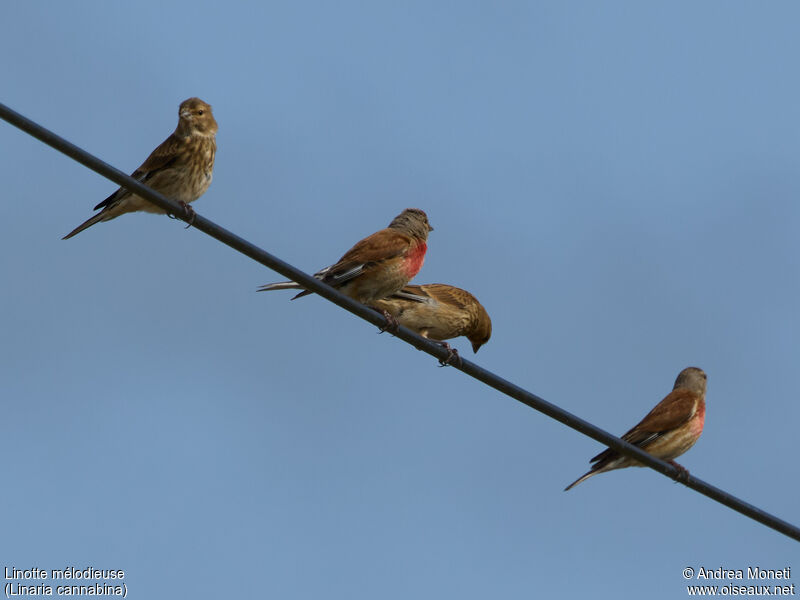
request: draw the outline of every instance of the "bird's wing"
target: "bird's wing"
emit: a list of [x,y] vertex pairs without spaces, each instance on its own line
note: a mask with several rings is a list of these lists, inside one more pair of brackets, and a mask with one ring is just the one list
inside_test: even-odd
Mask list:
[[[634,445],[641,447],[651,442],[665,433],[674,429],[687,421],[694,415],[697,405],[697,395],[686,389],[678,389],[672,391],[643,418],[641,422],[622,435],[622,439]],[[596,462],[617,455],[617,451],[608,449],[592,458],[590,462]]]
[[471,294],[460,288],[444,284],[428,284],[421,286],[426,293],[442,303],[461,309],[465,309],[469,304],[471,299],[474,300]]
[[393,296],[409,300],[433,305],[442,304],[463,310],[473,303],[477,304],[477,301],[472,294],[460,288],[445,284],[421,284],[419,285],[407,285],[398,292],[396,292]]
[[[148,179],[158,171],[171,165],[176,159],[178,155],[178,151],[182,143],[180,138],[172,134],[154,150],[142,164],[130,176],[143,183],[147,183]],[[112,203],[124,190],[121,189],[116,191],[93,208],[95,210],[106,207]]]
[[391,297],[407,300],[413,302],[423,303],[432,305],[436,305],[437,303],[436,299],[426,291],[425,287],[420,285],[407,285],[399,291],[392,295]]
[[676,389],[669,394],[644,417],[642,421],[621,437],[627,441],[639,446],[649,442],[663,434],[676,428],[690,419],[694,415],[697,405],[697,395],[689,390],[685,389]]
[[334,265],[318,273],[328,283],[341,284],[358,276],[366,266],[400,256],[406,253],[411,246],[413,241],[411,237],[401,232],[387,228],[375,233],[360,241],[354,246]]

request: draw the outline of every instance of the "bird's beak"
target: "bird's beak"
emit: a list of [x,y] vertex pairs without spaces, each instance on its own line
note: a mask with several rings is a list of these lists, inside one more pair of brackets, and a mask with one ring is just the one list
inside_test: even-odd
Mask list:
[[191,117],[191,112],[187,110],[185,110],[180,113],[180,117],[183,119],[190,119]]
[[428,231],[430,232],[434,230],[434,229],[429,223],[428,225]]

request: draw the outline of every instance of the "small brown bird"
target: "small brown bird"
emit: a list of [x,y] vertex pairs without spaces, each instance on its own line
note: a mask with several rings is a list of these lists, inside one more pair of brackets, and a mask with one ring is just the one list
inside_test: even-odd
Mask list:
[[[378,300],[398,291],[414,277],[423,265],[426,252],[428,233],[434,229],[429,224],[426,214],[421,209],[409,208],[393,219],[389,226],[361,240],[354,246],[335,264],[318,271],[314,277],[338,289],[350,298],[367,305],[372,305]],[[268,291],[284,289],[304,289],[296,282],[280,282],[262,286],[257,291]],[[291,299],[296,299],[311,293],[305,289]]]
[[387,312],[395,318],[398,323],[416,332],[422,336],[440,342],[446,349],[452,350],[445,340],[465,335],[469,340],[475,353],[490,339],[492,326],[490,318],[486,310],[472,294],[458,287],[435,283],[436,284],[408,285],[398,292],[374,303],[374,308]]
[[[158,146],[131,176],[164,195],[181,203],[189,217],[194,211],[187,205],[205,193],[211,183],[216,147],[215,137],[218,127],[212,113],[211,106],[198,98],[190,98],[181,103],[179,110],[179,121],[174,133]],[[68,239],[100,221],[107,221],[128,212],[141,211],[165,213],[161,208],[123,188],[120,188],[93,208],[102,210],[77,227],[61,239]]]
[[[622,436],[622,439],[675,466],[688,476],[688,471],[672,460],[690,449],[701,435],[704,426],[705,414],[705,397],[707,377],[703,370],[695,367],[688,367],[681,371],[676,380],[672,391],[635,426]],[[564,489],[566,491],[593,475],[616,469],[633,466],[642,467],[642,463],[609,448],[591,459],[592,469]]]

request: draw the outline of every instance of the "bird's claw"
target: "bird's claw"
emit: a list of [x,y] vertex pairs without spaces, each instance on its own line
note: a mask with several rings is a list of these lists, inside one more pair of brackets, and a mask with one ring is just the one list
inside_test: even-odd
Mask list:
[[673,460],[669,460],[667,463],[679,470],[678,473],[672,478],[677,482],[684,483],[684,484],[688,481],[689,475],[689,471],[684,467]]
[[167,216],[171,219],[188,219],[187,225],[185,229],[187,229],[193,225],[196,218],[196,214],[193,208],[187,203],[183,201],[178,201],[183,209],[184,213],[181,217],[171,213],[167,213]]
[[184,218],[188,219],[187,226],[184,228],[186,229],[190,228],[194,223],[196,218],[196,214],[194,210],[188,203],[184,202],[180,202],[184,210]]
[[379,333],[388,332],[393,335],[397,334],[399,330],[399,323],[395,317],[385,310],[381,310],[379,311],[386,320],[386,324],[379,328]]
[[461,358],[457,350],[451,347],[449,343],[445,342],[438,342],[444,349],[448,351],[448,356],[444,359],[439,359],[439,367],[452,366],[461,366],[462,362]]

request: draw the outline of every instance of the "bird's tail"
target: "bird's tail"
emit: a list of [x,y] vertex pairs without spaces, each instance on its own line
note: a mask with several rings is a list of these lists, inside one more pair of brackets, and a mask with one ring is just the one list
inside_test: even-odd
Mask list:
[[263,285],[256,290],[260,292],[289,289],[299,289],[304,290],[292,298],[292,300],[311,294],[311,293],[295,282],[289,281]]
[[564,491],[567,491],[587,479],[601,471],[593,469],[583,475],[565,488]]
[[261,286],[256,290],[260,292],[265,291],[269,291],[289,289],[303,289],[300,285],[295,282],[289,281],[280,282],[268,284]]
[[104,211],[99,212],[88,219],[62,238],[62,240],[68,239],[76,235],[82,231],[99,222],[104,220],[105,215]]

